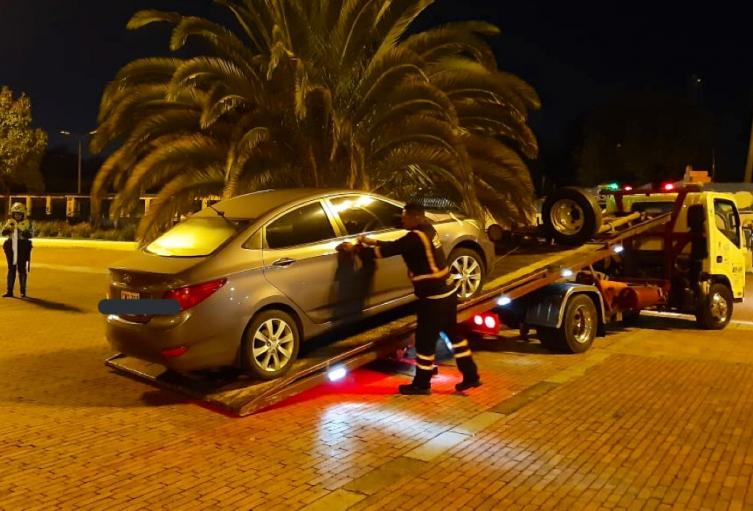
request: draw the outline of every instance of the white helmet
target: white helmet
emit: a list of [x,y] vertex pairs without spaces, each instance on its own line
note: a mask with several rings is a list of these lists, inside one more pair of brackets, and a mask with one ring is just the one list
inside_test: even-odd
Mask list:
[[19,213],[25,216],[28,213],[24,204],[19,202],[15,202],[11,207],[10,212],[12,214]]

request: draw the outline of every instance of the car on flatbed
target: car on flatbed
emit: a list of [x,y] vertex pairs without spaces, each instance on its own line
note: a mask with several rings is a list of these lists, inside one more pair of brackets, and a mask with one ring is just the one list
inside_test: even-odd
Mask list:
[[[260,379],[271,379],[286,373],[294,362],[302,342],[339,327],[402,306],[414,300],[413,288],[401,258],[382,259],[369,266],[336,251],[336,246],[364,234],[379,240],[395,240],[407,232],[395,224],[404,203],[374,194],[343,190],[290,189],[257,192],[221,201],[194,214],[133,255],[110,267],[109,299],[172,299],[181,305],[177,315],[157,316],[108,315],[105,332],[112,347],[119,352],[182,372],[236,365]],[[452,276],[457,282],[459,300],[471,299],[481,291],[487,272],[494,265],[494,248],[481,223],[456,213],[427,212],[439,234]]]

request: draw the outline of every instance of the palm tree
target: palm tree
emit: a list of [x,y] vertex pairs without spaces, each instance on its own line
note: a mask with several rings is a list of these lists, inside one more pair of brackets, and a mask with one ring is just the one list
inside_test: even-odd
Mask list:
[[193,37],[209,45],[208,54],[191,58],[146,58],[127,64],[107,87],[100,102],[99,127],[91,145],[96,153],[111,145],[118,147],[102,166],[93,186],[95,216],[101,196],[110,189],[118,191],[110,213],[115,216],[133,210],[141,193],[159,190],[154,205],[141,221],[139,237],[150,240],[178,214],[189,210],[195,197],[213,194],[228,197],[264,188],[290,186],[343,187],[406,195],[421,187],[457,199],[471,215],[480,215],[485,206],[498,218],[524,221],[532,213],[533,189],[524,158],[535,158],[538,150],[535,137],[527,124],[528,110],[540,108],[536,91],[517,77],[498,70],[493,53],[482,37],[498,35],[497,27],[483,22],[457,22],[408,36],[408,27],[434,0],[214,0],[233,15],[238,27],[236,31],[206,19],[153,10],[137,12],[127,25],[132,30],[160,21],[173,25],[169,48],[179,50]]

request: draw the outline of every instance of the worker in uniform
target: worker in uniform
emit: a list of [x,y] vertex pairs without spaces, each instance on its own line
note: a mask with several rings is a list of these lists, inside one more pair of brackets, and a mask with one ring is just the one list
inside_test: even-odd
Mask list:
[[7,237],[3,245],[8,266],[7,283],[7,292],[2,297],[12,297],[16,279],[16,273],[18,273],[21,297],[26,297],[27,274],[29,270],[32,245],[32,226],[30,221],[27,217],[26,207],[21,203],[13,203],[10,212],[10,217],[2,227],[2,235]]
[[399,393],[409,395],[427,395],[431,393],[430,382],[434,368],[436,345],[442,331],[450,338],[457,365],[464,379],[456,385],[456,390],[461,391],[480,386],[481,382],[468,342],[457,325],[457,288],[450,274],[438,234],[426,216],[423,207],[415,203],[407,203],[402,214],[402,224],[409,232],[400,239],[393,241],[382,241],[359,237],[356,245],[345,243],[340,246],[341,250],[355,253],[367,260],[371,258],[384,258],[401,255],[407,265],[418,301],[417,308],[417,325],[415,341],[417,355],[415,376],[411,384],[399,386]]

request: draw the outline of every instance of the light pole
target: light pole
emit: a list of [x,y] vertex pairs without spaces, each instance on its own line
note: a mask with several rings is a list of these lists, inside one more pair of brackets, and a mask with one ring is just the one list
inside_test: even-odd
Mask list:
[[87,134],[79,134],[65,130],[61,130],[60,134],[67,136],[75,136],[78,140],[78,164],[77,187],[77,195],[81,195],[82,191],[82,163],[83,141],[87,136],[95,134],[96,130],[91,131]]

